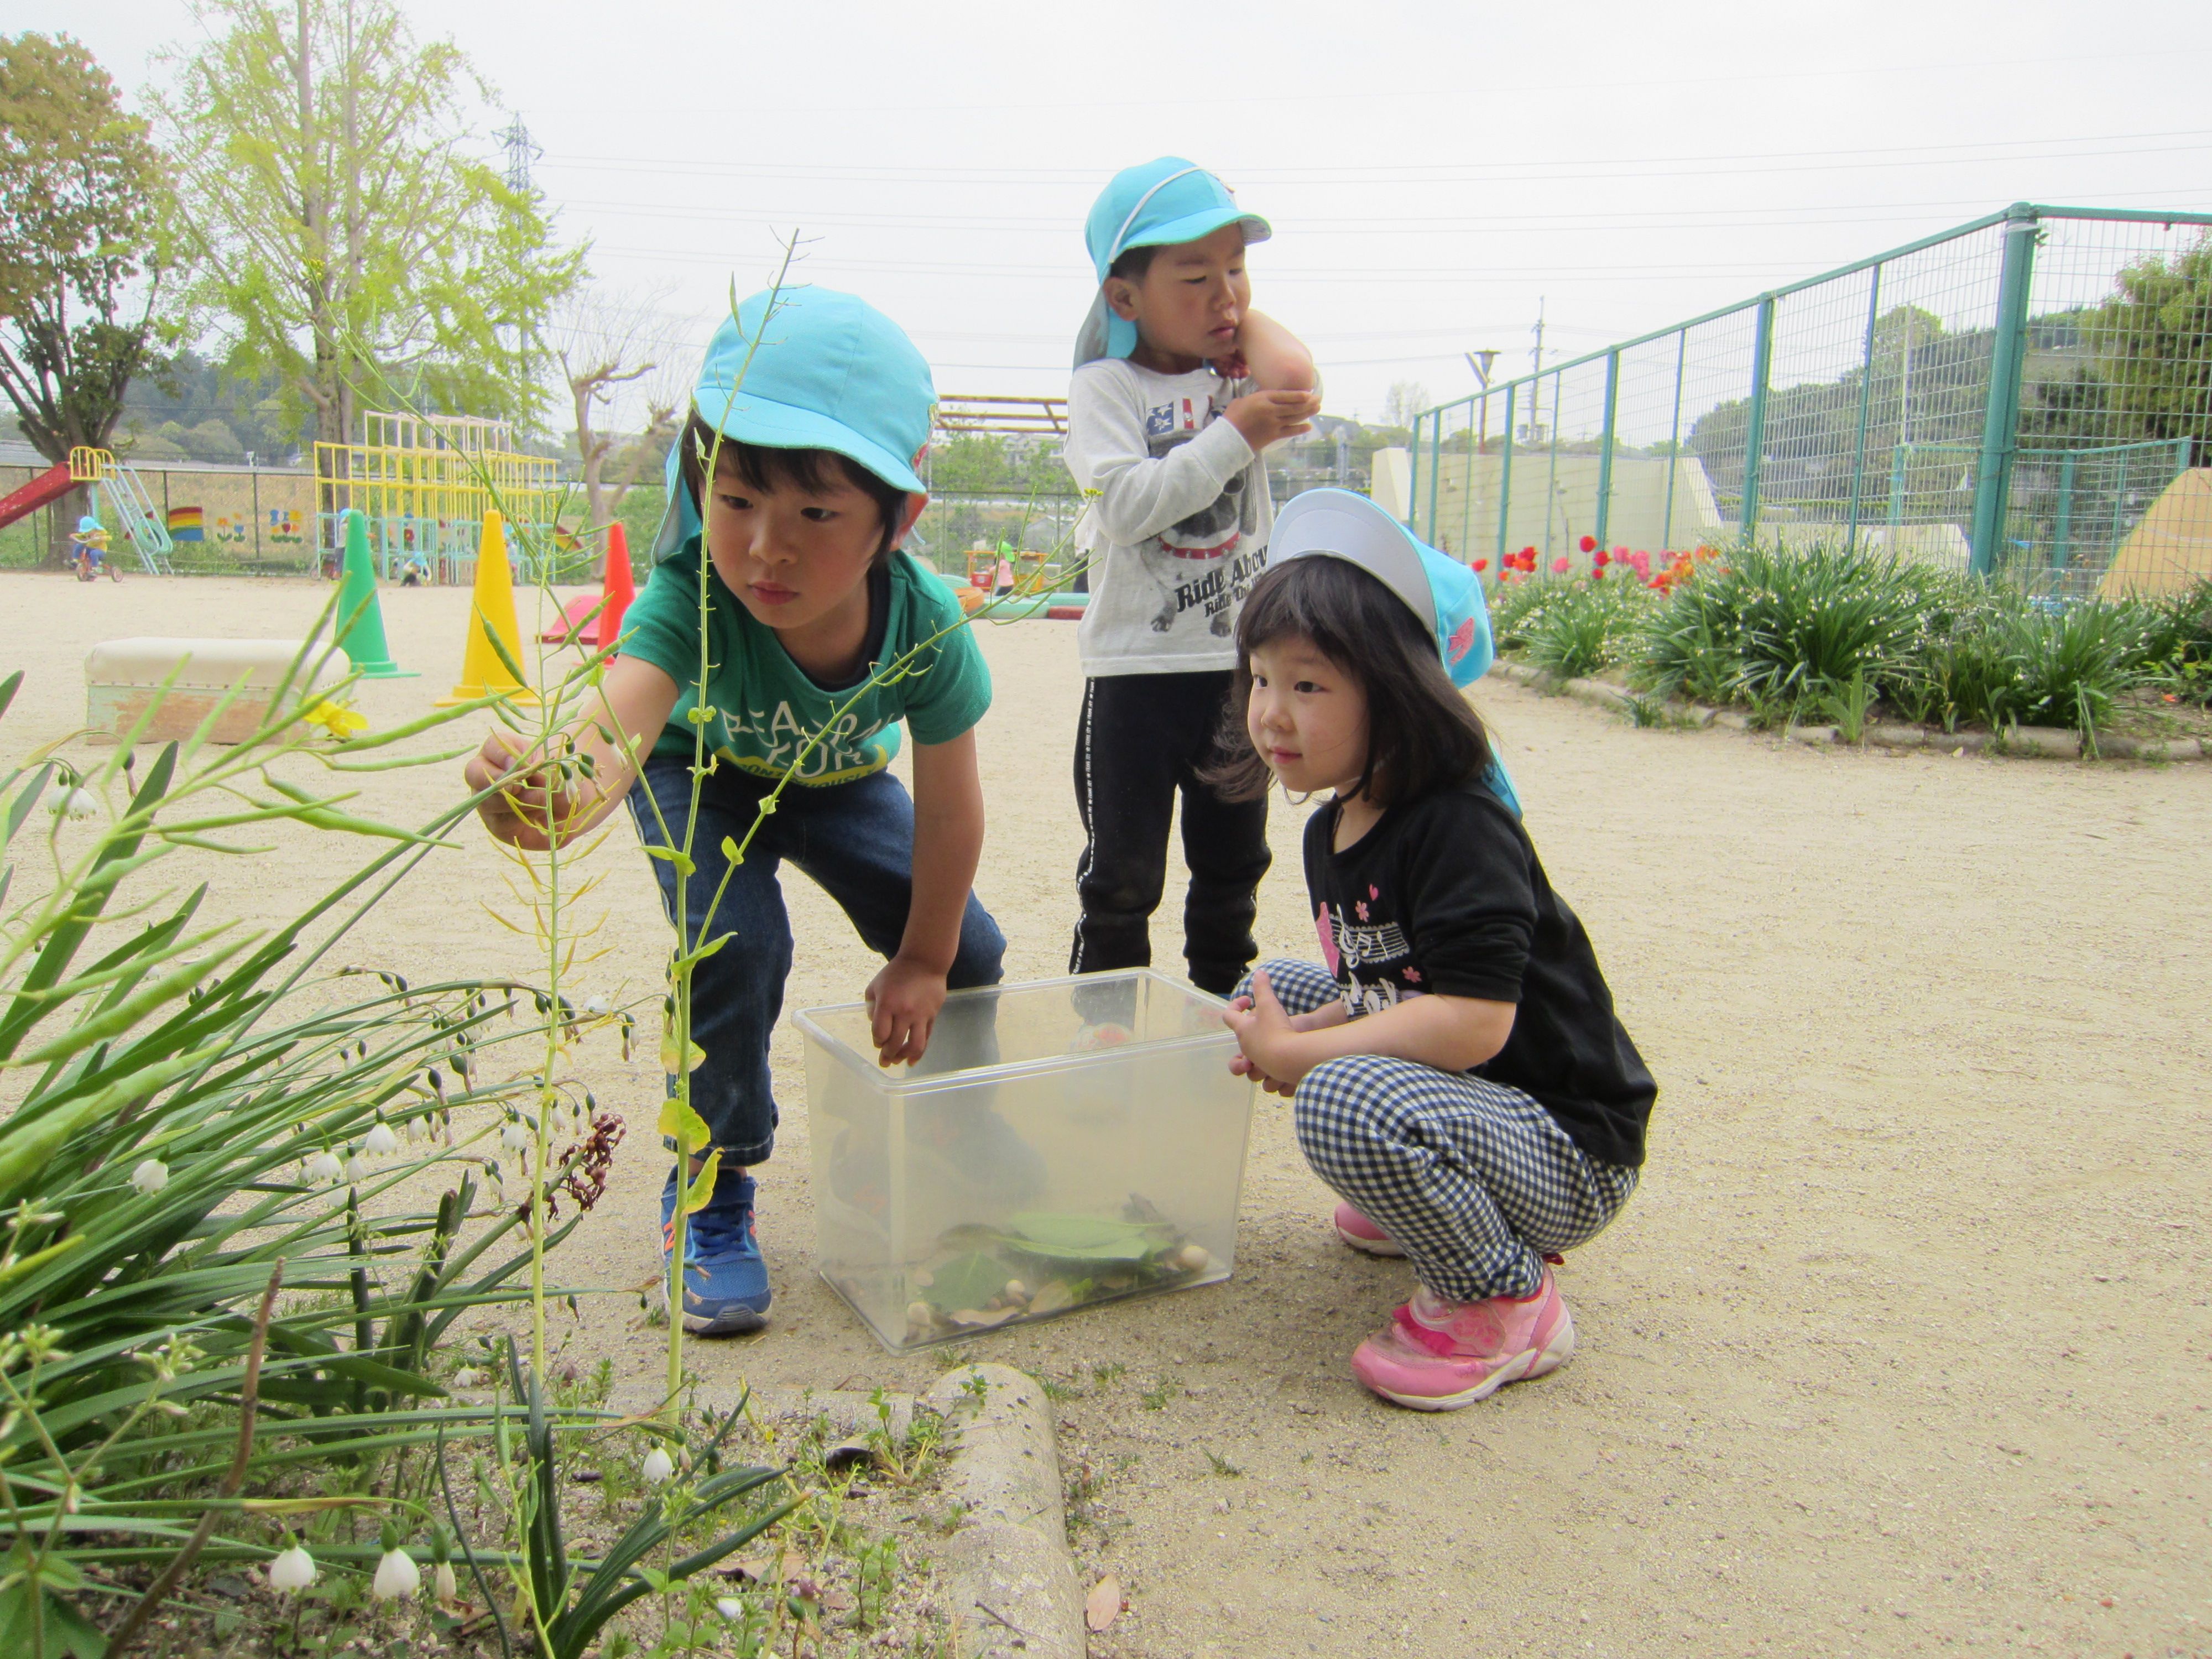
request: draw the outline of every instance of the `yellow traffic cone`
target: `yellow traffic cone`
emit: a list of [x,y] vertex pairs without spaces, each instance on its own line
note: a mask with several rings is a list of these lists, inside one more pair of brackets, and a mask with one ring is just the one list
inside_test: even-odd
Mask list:
[[[540,699],[509,669],[508,659],[520,667],[523,661],[501,514],[493,509],[486,511],[479,543],[471,618],[460,683],[434,706],[451,707],[501,691],[508,692],[514,703],[535,705]],[[498,636],[497,648],[487,631]]]

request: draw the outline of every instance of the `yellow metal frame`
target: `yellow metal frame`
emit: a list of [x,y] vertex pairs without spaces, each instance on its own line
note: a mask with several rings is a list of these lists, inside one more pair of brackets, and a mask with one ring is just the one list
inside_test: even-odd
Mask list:
[[94,447],[80,446],[70,449],[68,463],[72,481],[78,483],[100,483],[112,476],[116,460],[112,452]]
[[419,416],[371,411],[362,415],[363,443],[315,443],[318,513],[334,514],[355,507],[374,522],[407,518],[472,526],[480,523],[486,510],[496,507],[512,526],[540,530],[551,528],[557,509],[560,488],[555,459],[517,453],[511,427],[507,422],[466,416]]

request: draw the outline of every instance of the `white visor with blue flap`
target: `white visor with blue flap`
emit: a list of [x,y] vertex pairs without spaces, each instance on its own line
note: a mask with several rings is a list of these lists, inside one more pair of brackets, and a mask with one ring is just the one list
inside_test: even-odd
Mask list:
[[[1370,499],[1336,487],[1303,491],[1283,507],[1276,516],[1267,556],[1272,567],[1301,556],[1330,556],[1352,563],[1379,580],[1411,609],[1432,635],[1452,684],[1463,690],[1486,673],[1496,658],[1485,595],[1479,578],[1463,564],[1427,545]],[[1502,765],[1494,760],[1489,786],[1518,814],[1519,800]]]

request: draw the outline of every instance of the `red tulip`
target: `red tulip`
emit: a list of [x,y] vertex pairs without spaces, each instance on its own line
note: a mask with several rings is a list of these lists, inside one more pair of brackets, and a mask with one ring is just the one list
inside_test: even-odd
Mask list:
[[1594,570],[1601,572],[1611,561],[1612,556],[1601,548],[1595,551],[1592,556]]
[[1487,569],[1489,561],[1486,558],[1479,558],[1473,562],[1473,568],[1478,573]]
[[1594,551],[1597,545],[1595,536],[1586,534],[1580,538],[1580,550],[1587,554]]

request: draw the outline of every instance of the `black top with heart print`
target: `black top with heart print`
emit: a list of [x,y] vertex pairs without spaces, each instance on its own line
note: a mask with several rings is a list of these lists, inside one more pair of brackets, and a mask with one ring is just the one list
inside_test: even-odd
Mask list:
[[1589,1157],[1617,1165],[1640,1166],[1656,1085],[1620,1020],[1586,930],[1553,890],[1517,815],[1487,789],[1473,781],[1387,811],[1360,840],[1341,852],[1331,850],[1339,807],[1333,800],[1310,816],[1304,837],[1304,871],[1325,958],[1355,1019],[1428,993],[1518,1004],[1505,1046],[1473,1074],[1523,1091],[1545,1106]]

